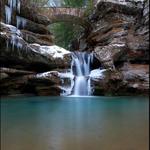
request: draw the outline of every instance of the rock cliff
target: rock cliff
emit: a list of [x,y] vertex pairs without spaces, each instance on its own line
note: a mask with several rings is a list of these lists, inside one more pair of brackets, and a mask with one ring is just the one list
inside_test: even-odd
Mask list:
[[86,37],[84,36],[79,39],[79,46],[81,51],[87,51],[94,52],[95,59],[97,59],[102,67],[108,69],[107,76],[106,74],[105,79],[93,81],[93,87],[95,95],[132,95],[147,94],[149,89],[149,69],[148,65],[149,57],[149,0],[144,1],[138,0],[140,1],[129,1],[103,0],[99,0],[96,5],[93,14],[90,15],[89,19],[92,24],[93,28],[89,34]]
[[45,72],[57,69],[67,69],[70,65],[70,52],[53,44],[53,36],[47,27],[50,21],[46,17],[39,14],[37,10],[33,6],[33,8],[23,1],[18,1],[17,7],[15,1],[16,0],[11,0],[7,2],[7,0],[2,0],[0,7],[1,13],[0,20],[1,18],[0,27],[0,59],[1,67],[0,71],[1,81],[0,79],[1,87],[1,95],[29,94],[40,95],[60,95],[60,89],[59,87],[60,83],[60,79],[55,77],[53,74],[48,77],[39,77],[38,74],[42,72]]
[[[72,49],[76,48],[82,51],[92,52],[94,55],[93,64],[91,64],[92,69],[95,69],[99,67],[105,69],[103,79],[99,76],[94,77],[91,79],[91,83],[93,91],[93,95],[147,95],[149,90],[149,64],[148,66],[149,58],[149,0],[126,0],[122,1],[114,0],[98,0],[95,4],[95,8],[92,14],[90,14],[87,21],[92,25],[89,31],[81,35],[80,39],[75,41]],[[61,91],[61,80],[57,71],[63,72],[71,66],[71,56],[69,51],[68,51],[53,44],[53,36],[48,29],[47,26],[51,22],[46,16],[39,14],[36,9],[32,9],[25,1],[19,0],[21,3],[19,8],[13,5],[6,0],[2,0],[0,7],[1,8],[0,21],[0,61],[1,65],[0,72],[1,95],[27,94],[42,95],[60,95]],[[13,12],[9,10],[12,8]]]

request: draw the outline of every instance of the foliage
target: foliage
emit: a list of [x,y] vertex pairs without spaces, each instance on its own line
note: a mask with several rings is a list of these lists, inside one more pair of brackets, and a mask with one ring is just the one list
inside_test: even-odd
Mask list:
[[[58,45],[63,47],[67,49],[69,48],[69,44],[80,35],[81,31],[83,31],[83,28],[80,27],[76,25],[69,23],[59,23],[51,25],[50,30],[54,35],[55,37],[55,43]],[[80,8],[83,7],[86,9],[85,14],[85,16],[88,16],[91,12],[93,9],[93,0],[64,0],[63,2],[63,6],[66,7]]]
[[54,34],[55,38],[55,43],[60,46],[64,48],[69,49],[69,45],[72,41],[74,39],[79,36],[80,33],[82,29],[80,26],[74,25],[69,23],[65,23],[64,22],[60,23],[52,24],[50,27],[50,31]]
[[83,7],[85,4],[87,0],[64,0],[64,6],[71,7]]
[[88,0],[86,6],[85,13],[85,17],[90,15],[94,9],[94,4],[93,0]]

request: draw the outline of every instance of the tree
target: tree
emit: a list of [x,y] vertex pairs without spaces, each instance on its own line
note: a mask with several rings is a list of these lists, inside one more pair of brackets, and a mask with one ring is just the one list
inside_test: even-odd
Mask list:
[[[65,47],[63,48],[69,49],[69,46],[73,39],[74,39],[79,36],[80,32],[83,30],[80,26],[69,23],[66,23],[62,22],[64,23],[59,23],[51,25],[50,29],[53,34],[54,34],[55,38],[55,43],[60,46]],[[72,7],[74,8],[79,7],[83,7],[83,6],[85,2],[85,0],[64,0],[62,4],[64,7]]]

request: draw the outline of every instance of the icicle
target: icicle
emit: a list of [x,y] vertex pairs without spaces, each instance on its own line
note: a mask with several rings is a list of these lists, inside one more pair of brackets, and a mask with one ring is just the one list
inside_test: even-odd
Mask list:
[[20,0],[18,0],[17,6],[17,10],[19,14],[20,13],[20,9],[21,5]]
[[94,59],[94,54],[93,51],[90,55],[90,58],[92,64]]
[[23,45],[19,42],[17,42],[17,49],[20,49],[21,50]]
[[9,0],[8,3],[10,7],[11,11],[13,8],[13,0]]
[[5,23],[1,23],[2,25],[7,27],[8,29],[9,27],[9,31],[10,30],[12,34],[17,34],[18,36],[22,36],[21,31],[16,28],[15,26],[6,24]]
[[15,46],[18,50],[20,49],[21,50],[23,46],[22,43],[20,43],[18,39],[19,37],[15,35],[12,35],[11,37],[11,41],[10,42],[12,46],[12,50],[14,50]]
[[5,5],[5,10],[6,20],[6,24],[10,24],[11,22],[12,9]]
[[11,38],[12,50],[14,50],[14,46],[17,45],[17,41],[16,38],[17,40],[16,35],[12,35]]
[[9,45],[9,41],[7,39],[6,43],[6,47],[8,51]]
[[26,24],[27,20],[26,22],[26,19],[19,16],[16,17],[17,23],[17,28],[20,28],[18,27],[23,28],[24,28]]
[[20,14],[20,0],[9,0],[8,3],[11,9],[13,10],[16,9],[14,10],[18,9],[17,10]]

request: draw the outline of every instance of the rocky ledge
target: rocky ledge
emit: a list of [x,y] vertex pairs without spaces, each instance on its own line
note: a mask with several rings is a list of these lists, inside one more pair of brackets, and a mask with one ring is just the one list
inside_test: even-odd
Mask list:
[[[28,7],[28,4],[24,4],[24,1],[17,1],[20,2],[20,13],[12,6],[4,0],[2,0],[2,5],[0,5],[2,12],[0,16],[1,21],[0,24],[0,61],[1,65],[0,70],[0,81],[1,95],[16,95],[20,94],[43,95],[60,95],[61,88],[60,87],[60,78],[56,77],[52,72],[49,77],[43,77],[39,76],[40,73],[50,71],[57,69],[65,69],[70,67],[71,56],[71,52],[64,49],[54,44],[53,40],[53,36],[48,29],[47,26],[49,24],[49,20],[44,16],[40,15],[37,11],[32,9]],[[13,10],[14,13],[10,14],[10,6]]]
[[[102,77],[101,72],[99,69],[100,74],[95,76],[95,72],[93,72],[94,76],[92,74],[91,81],[94,95],[147,95],[149,88],[149,64],[148,66],[149,58],[149,0],[133,0],[127,1],[105,0],[98,0],[93,12],[89,17],[89,22],[91,23],[92,27],[91,31],[82,36],[79,40],[79,43],[75,42],[74,47],[79,47],[80,51],[92,52],[94,54],[94,58],[92,66],[92,70],[99,67],[105,69]],[[3,13],[0,14],[0,60],[1,66],[0,71],[1,95],[27,94],[42,95],[60,95],[62,90],[61,85],[62,82],[57,71],[65,72],[66,69],[70,68],[71,62],[71,53],[64,49],[53,44],[53,36],[48,29],[47,26],[50,22],[47,17],[39,14],[24,4],[24,6],[21,5],[22,13],[14,12],[11,25],[5,24],[5,19],[10,22],[9,14]],[[2,0],[2,5],[0,5],[1,10],[9,9],[9,5],[7,5],[5,0]],[[32,14],[29,16],[26,14]]]
[[132,1],[134,0],[127,1],[105,0],[99,0],[96,5],[93,14],[90,15],[89,19],[92,24],[93,28],[87,37],[84,36],[79,39],[79,46],[81,51],[88,51],[93,52],[95,57],[99,62],[103,68],[110,70],[106,72],[105,79],[98,79],[93,80],[93,85],[94,95],[143,95],[148,94],[149,86],[149,50],[149,0],[140,0]]

